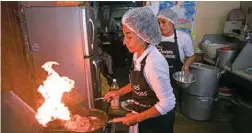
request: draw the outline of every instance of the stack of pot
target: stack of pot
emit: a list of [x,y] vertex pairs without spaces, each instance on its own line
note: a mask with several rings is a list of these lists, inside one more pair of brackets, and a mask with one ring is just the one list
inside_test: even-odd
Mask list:
[[217,49],[216,53],[217,59],[216,65],[220,68],[222,69],[226,67],[227,66],[231,66],[231,65],[235,58],[237,53],[235,49],[233,49],[230,47],[226,47],[218,49]]
[[197,80],[188,88],[182,90],[181,107],[181,112],[187,117],[194,120],[204,121],[209,119],[212,111],[213,105],[214,97],[217,91],[219,78],[218,79],[219,70],[217,67],[211,66],[205,64],[199,63],[193,63],[190,67],[190,72],[196,76]]

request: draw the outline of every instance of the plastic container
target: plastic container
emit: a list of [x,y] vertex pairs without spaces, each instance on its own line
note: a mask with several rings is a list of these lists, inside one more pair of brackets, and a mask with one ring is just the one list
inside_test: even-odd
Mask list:
[[[120,105],[119,98],[112,100],[111,103],[111,109],[119,109],[120,107]],[[111,85],[111,91],[115,91],[119,90],[119,87],[116,80],[117,79],[113,79],[113,81]]]

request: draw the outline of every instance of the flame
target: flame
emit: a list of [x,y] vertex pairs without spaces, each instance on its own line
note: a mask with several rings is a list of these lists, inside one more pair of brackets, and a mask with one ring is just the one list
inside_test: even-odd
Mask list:
[[59,74],[52,69],[52,65],[59,65],[58,63],[53,61],[50,61],[45,63],[42,67],[43,68],[48,72],[48,76],[46,80],[43,83],[43,85],[39,85],[38,92],[40,92],[46,101],[38,108],[36,116],[35,116],[39,123],[45,126],[50,121],[54,119],[70,120],[70,113],[67,107],[61,102],[62,100],[62,96],[64,92],[70,92],[71,90],[74,86],[74,81],[70,79],[67,77],[63,77],[59,76]]

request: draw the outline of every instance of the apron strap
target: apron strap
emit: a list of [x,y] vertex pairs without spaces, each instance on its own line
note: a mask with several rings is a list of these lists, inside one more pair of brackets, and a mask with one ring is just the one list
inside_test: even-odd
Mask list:
[[177,44],[178,46],[177,37],[176,28],[175,30],[174,28],[174,36],[175,44]]
[[146,63],[146,60],[148,56],[148,53],[143,59],[141,62],[141,70],[142,72],[144,68]]
[[[143,59],[140,64],[141,64],[141,71],[143,70],[142,67],[143,69],[146,63],[146,59],[148,55],[148,53]],[[134,61],[132,61],[131,70],[132,72],[134,69]]]

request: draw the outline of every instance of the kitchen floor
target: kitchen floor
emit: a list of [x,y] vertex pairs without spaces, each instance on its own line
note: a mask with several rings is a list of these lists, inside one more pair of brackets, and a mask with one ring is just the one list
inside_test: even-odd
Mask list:
[[230,123],[226,121],[222,121],[216,120],[208,122],[200,122],[192,120],[189,119],[180,114],[176,113],[175,121],[174,126],[174,133],[234,133],[232,129],[232,127]]
[[[226,121],[216,120],[211,121],[207,122],[202,122],[191,120],[182,115],[178,113],[176,113],[175,121],[174,126],[174,133],[234,133],[234,132],[230,123]],[[128,133],[128,127],[126,127],[121,124],[117,124],[115,133]]]
[[[234,133],[234,132],[230,123],[226,121],[216,120],[211,121],[207,122],[202,122],[191,120],[182,115],[178,113],[176,113],[175,121],[174,126],[174,133]],[[116,132],[114,133],[128,133],[128,128],[120,124],[121,125],[117,125]]]
[[[187,118],[181,114],[177,112],[176,113],[175,121],[174,126],[174,133],[234,133],[232,126],[228,119],[230,116],[226,113],[217,109],[215,112],[215,117],[210,120],[211,121],[205,122],[201,122],[192,120]],[[128,82],[128,72],[129,68],[127,67],[123,68],[115,68],[114,70],[114,74],[117,79],[119,85],[122,86],[126,85]],[[119,126],[118,124],[116,129],[117,129],[116,133],[127,133],[128,128],[120,124]]]

